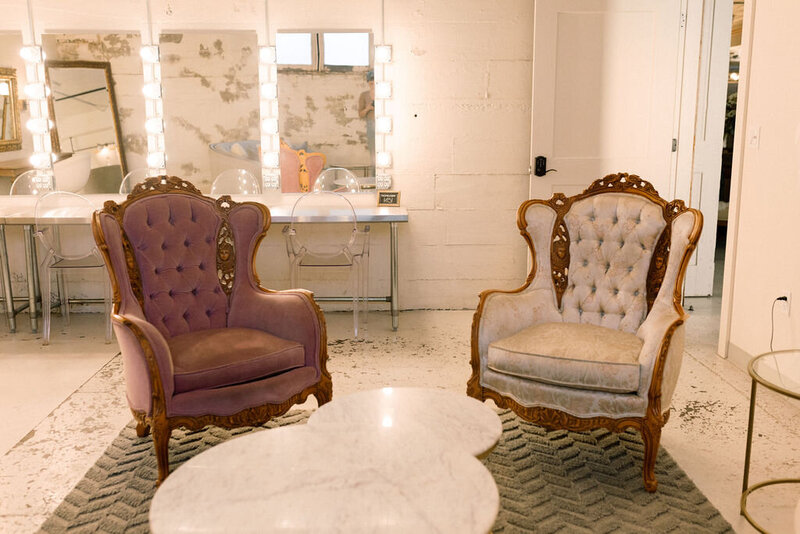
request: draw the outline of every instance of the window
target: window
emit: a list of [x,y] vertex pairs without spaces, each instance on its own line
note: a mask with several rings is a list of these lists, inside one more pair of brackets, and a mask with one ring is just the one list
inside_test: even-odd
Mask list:
[[318,71],[367,70],[371,63],[371,44],[372,36],[370,32],[358,31],[278,31],[276,39],[277,65],[287,68],[298,68]]

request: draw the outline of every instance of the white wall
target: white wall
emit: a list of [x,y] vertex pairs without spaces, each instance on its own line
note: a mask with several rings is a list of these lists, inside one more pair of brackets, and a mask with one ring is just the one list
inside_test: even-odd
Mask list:
[[[394,46],[394,59],[386,73],[394,84],[394,96],[390,106],[395,132],[387,141],[394,157],[393,188],[402,192],[401,204],[409,209],[410,222],[400,227],[400,308],[473,308],[482,289],[519,287],[526,275],[526,248],[515,224],[516,207],[527,198],[530,133],[531,69],[533,10],[532,0],[436,0],[385,0],[385,42]],[[121,2],[72,1],[38,0],[34,3],[35,32],[143,31],[143,43],[148,41],[145,0]],[[260,45],[266,43],[264,1],[239,0],[222,4],[212,0],[178,1],[154,0],[151,8],[156,37],[162,31],[224,29],[257,31]],[[321,0],[273,0],[269,2],[270,31],[304,28],[373,29],[376,43],[382,42],[379,0],[358,0],[344,3]],[[257,265],[263,284],[279,288],[288,286],[288,263],[279,228],[273,228],[262,246]],[[374,230],[371,264],[373,294],[388,294],[388,230],[377,225]],[[24,9],[10,9],[2,27],[27,28]]]
[[[800,46],[800,37],[792,21],[800,20],[800,4],[795,0],[758,0],[752,21],[753,37],[747,77],[749,92],[739,96],[740,107],[737,113],[737,147],[743,151],[740,167],[742,173],[741,188],[736,186],[737,163],[735,161],[731,201],[732,217],[738,217],[736,248],[729,255],[730,260],[726,265],[726,290],[731,292],[730,339],[729,356],[741,364],[749,357],[769,350],[771,308],[775,297],[789,291],[793,294],[792,310],[789,316],[779,310],[775,312],[775,349],[797,347],[800,342],[800,223],[800,105],[800,73],[796,56]],[[747,109],[740,108],[746,100]]]

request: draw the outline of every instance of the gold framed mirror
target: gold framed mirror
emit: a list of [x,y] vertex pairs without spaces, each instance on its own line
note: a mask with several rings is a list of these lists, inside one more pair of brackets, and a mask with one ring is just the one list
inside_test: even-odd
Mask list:
[[45,77],[47,86],[50,90],[48,97],[49,112],[53,122],[51,133],[52,151],[57,154],[66,152],[74,154],[83,151],[95,151],[95,157],[102,159],[106,166],[120,165],[120,180],[127,172],[125,154],[122,148],[122,138],[110,62],[58,60],[46,60],[45,65]]
[[0,111],[2,114],[0,117],[0,152],[14,151],[22,149],[22,137],[21,133],[19,104],[17,88],[16,69],[10,68],[0,68]]

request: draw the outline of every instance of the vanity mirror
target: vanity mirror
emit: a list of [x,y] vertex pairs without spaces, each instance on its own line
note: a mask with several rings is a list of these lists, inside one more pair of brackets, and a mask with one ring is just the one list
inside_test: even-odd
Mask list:
[[225,170],[243,168],[261,180],[258,66],[258,45],[256,31],[210,31],[163,32],[159,37],[165,124],[164,128],[167,173],[184,177],[208,194],[214,177]]
[[321,155],[325,167],[343,167],[353,172],[364,189],[374,188],[375,164],[375,138],[372,33],[366,30],[289,30],[276,32],[278,76],[279,130],[282,142],[281,157],[281,178],[283,192],[305,191],[315,179],[313,169],[308,168],[305,175],[301,165],[299,176],[293,176],[284,156],[285,147],[301,153]]
[[[118,191],[122,177],[131,169],[143,167],[146,156],[146,136],[144,130],[144,105],[142,95],[142,69],[139,51],[141,40],[137,33],[51,33],[42,35],[42,46],[47,58],[45,64],[46,82],[50,90],[49,98],[50,114],[54,124],[51,133],[52,150],[57,154],[72,154],[90,161],[90,171],[88,179],[80,191],[84,193],[110,193]],[[60,177],[57,163],[55,170],[56,180]]]
[[22,142],[18,101],[18,95],[16,74],[16,70],[12,68],[4,68],[0,67],[0,111],[2,114],[0,117],[0,152],[20,150],[22,146]]

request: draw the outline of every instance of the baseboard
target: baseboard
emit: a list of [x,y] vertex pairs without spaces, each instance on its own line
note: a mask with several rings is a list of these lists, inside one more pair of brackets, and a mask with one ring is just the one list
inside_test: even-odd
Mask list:
[[747,372],[748,363],[752,360],[753,356],[733,343],[729,343],[727,359],[737,367]]

